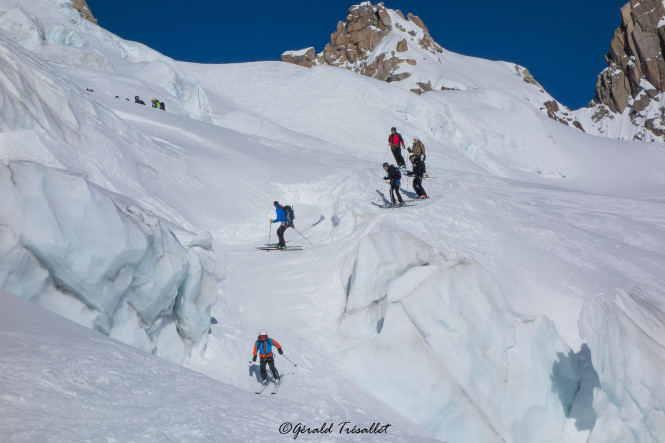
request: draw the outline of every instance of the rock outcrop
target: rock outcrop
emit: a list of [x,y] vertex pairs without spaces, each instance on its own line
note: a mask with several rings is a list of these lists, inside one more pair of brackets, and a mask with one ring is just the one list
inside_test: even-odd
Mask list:
[[[638,140],[665,141],[665,114],[659,105],[665,88],[665,4],[660,0],[632,0],[621,8],[622,23],[615,33],[610,45],[610,51],[606,56],[608,67],[602,71],[597,80],[595,97],[590,104],[590,116],[599,133],[613,137]],[[629,131],[619,130],[611,126],[627,125],[631,127]]]
[[97,24],[97,19],[93,15],[85,0],[71,0],[75,9],[79,11],[80,15],[85,19],[93,23]]
[[[327,65],[343,67],[367,76],[390,82],[404,80],[410,76],[410,72],[398,72],[402,66],[416,66],[416,60],[404,55],[412,44],[438,57],[444,50],[433,40],[421,19],[411,14],[405,18],[401,12],[389,10],[381,2],[375,6],[367,2],[349,8],[346,22],[338,22],[335,32],[331,36],[331,40],[320,53],[314,55],[314,48],[309,48],[299,51],[288,51],[281,55],[283,61],[309,67],[316,65]],[[394,41],[384,39],[395,29],[406,35]],[[379,45],[383,46],[380,53],[372,57],[372,53]],[[402,23],[396,22],[392,16],[394,13]],[[416,88],[414,92],[420,93],[424,90]]]
[[552,98],[533,77],[526,68],[502,62],[482,61],[447,51],[434,41],[423,21],[418,17],[410,13],[405,16],[401,11],[386,8],[382,2],[374,5],[367,1],[348,9],[346,22],[338,22],[328,44],[318,53],[311,47],[296,51],[287,51],[282,54],[282,61],[295,64],[309,68],[322,65],[344,68],[363,75],[394,84],[398,87],[419,95],[431,91],[472,91],[481,89],[493,74],[499,76],[489,82],[512,83],[515,74],[526,83],[533,86],[528,93],[519,93],[516,99],[527,101],[539,111],[560,123],[582,129],[580,124],[570,110]]

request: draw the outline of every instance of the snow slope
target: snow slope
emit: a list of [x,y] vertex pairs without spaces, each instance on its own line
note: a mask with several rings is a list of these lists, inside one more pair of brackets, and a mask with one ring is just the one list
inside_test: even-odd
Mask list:
[[280,433],[279,428],[285,423],[308,425],[312,429],[326,429],[334,422],[332,432],[323,436],[325,441],[366,441],[367,434],[346,434],[345,429],[369,429],[376,420],[382,420],[391,441],[433,441],[411,423],[398,419],[385,407],[348,392],[348,402],[329,402],[322,408],[313,408],[304,401],[299,403],[276,397],[260,397],[149,355],[61,318],[4,291],[0,291],[0,337],[3,373],[0,383],[0,439],[4,442],[45,441],[54,442],[89,441],[161,441],[165,442],[244,441],[294,441],[321,441],[321,434],[297,434],[293,431]]
[[[404,423],[405,433],[388,436],[422,442],[400,413],[443,441],[658,441],[664,420],[659,376],[664,362],[656,356],[665,343],[662,308],[665,263],[664,152],[648,145],[600,139],[553,122],[520,96],[524,82],[501,82],[493,73],[470,68],[470,76],[485,76],[487,83],[473,90],[435,91],[419,95],[333,67],[308,69],[276,62],[207,66],[175,62],[68,16],[69,9],[46,0],[31,12],[45,30],[56,24],[76,33],[111,61],[114,69],[43,60],[39,49],[56,43],[0,33],[3,113],[0,153],[8,171],[16,164],[30,172],[26,186],[55,213],[89,209],[92,217],[103,217],[102,208],[115,208],[121,223],[131,227],[134,213],[154,222],[149,238],[175,238],[159,257],[173,264],[178,260],[197,261],[220,285],[212,284],[217,298],[188,311],[195,325],[207,316],[207,305],[215,320],[184,365],[242,390],[224,405],[253,403],[257,377],[247,377],[247,363],[258,330],[264,328],[283,345],[288,359],[277,356],[277,367],[286,376],[279,395],[288,405],[273,411],[282,420],[321,421],[329,409],[337,421],[356,418]],[[384,211],[369,203],[386,201],[381,162],[391,159],[385,142],[391,125],[409,139],[418,134],[427,148],[428,179],[423,184],[432,198],[413,207]],[[115,263],[107,248],[92,248],[90,239],[108,235],[103,222],[85,223],[86,218],[47,219],[34,231],[21,224],[23,209],[3,214],[2,240],[20,238],[23,245],[45,233],[65,231],[64,244]],[[192,82],[208,104],[206,118],[195,118],[189,101],[168,95],[167,113],[125,101],[124,97],[159,95],[161,99],[168,90],[160,76],[144,76],[145,68],[158,61]],[[59,282],[67,271],[68,247],[31,272],[2,263],[3,287],[16,292],[32,285],[40,289],[45,269]],[[287,230],[287,241],[305,246],[302,252],[257,252],[253,247],[277,240],[268,218],[273,218],[272,200],[295,205],[297,231]],[[84,200],[62,203],[63,180],[91,190],[93,205]],[[133,329],[118,338],[131,343],[163,324]],[[81,323],[95,325],[80,307],[60,310]],[[17,185],[5,174],[2,195],[11,195]],[[14,208],[39,208],[17,196]],[[161,347],[158,339],[150,351],[161,355],[174,347]],[[274,438],[274,426],[252,436]],[[401,184],[405,195],[414,197],[408,180]],[[92,296],[85,289],[75,293],[76,301]],[[180,291],[168,291],[176,308]],[[0,1],[4,11],[12,10],[13,2]],[[209,294],[196,284],[192,294]],[[16,440],[26,439],[16,430],[9,435]],[[229,418],[246,424],[243,413]],[[202,395],[194,388],[183,397]],[[117,247],[122,257],[130,247]]]

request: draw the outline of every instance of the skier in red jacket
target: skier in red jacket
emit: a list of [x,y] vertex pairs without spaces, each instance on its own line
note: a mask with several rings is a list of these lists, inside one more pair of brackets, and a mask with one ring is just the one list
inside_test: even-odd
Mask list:
[[388,138],[388,142],[393,155],[398,167],[401,168],[406,168],[405,161],[401,153],[401,149],[405,149],[404,141],[401,135],[397,132],[395,127],[391,127],[391,133]]

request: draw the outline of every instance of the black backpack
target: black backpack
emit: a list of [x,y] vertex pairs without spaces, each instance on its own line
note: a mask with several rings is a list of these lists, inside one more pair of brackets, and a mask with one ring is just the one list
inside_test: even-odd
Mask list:
[[283,206],[283,208],[285,216],[285,222],[286,226],[290,226],[295,218],[294,212],[293,208],[289,205]]
[[402,176],[401,177],[401,172],[398,167],[392,166],[391,168],[393,171],[396,177],[394,180],[401,180]]

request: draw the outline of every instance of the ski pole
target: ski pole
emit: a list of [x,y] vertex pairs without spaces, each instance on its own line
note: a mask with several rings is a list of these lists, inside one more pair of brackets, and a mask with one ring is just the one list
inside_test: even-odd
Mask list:
[[296,364],[292,361],[285,355],[282,353],[281,355],[284,357],[296,367],[297,367],[297,364]]
[[270,244],[271,232],[271,227],[272,223],[270,223],[269,226],[269,239],[268,244]]
[[313,244],[312,242],[293,226],[292,226],[295,231],[296,229],[296,233],[297,232],[306,240],[311,244]]
[[383,162],[385,162],[385,160],[389,151],[391,150],[390,145],[389,147],[384,155]]

